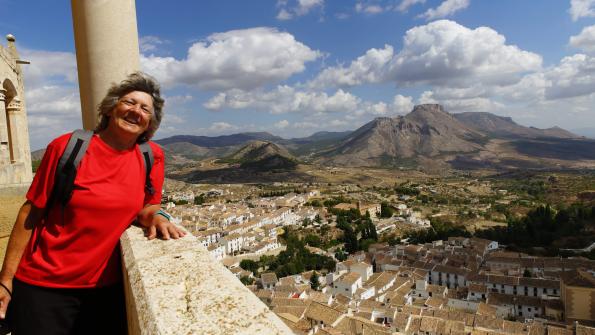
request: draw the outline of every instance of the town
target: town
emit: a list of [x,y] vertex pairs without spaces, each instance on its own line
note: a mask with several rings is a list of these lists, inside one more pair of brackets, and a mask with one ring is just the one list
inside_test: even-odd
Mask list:
[[[578,255],[565,258],[530,255],[524,252],[508,250],[497,241],[471,235],[464,229],[455,229],[441,239],[420,241],[419,236],[438,227],[430,221],[442,217],[422,206],[420,199],[427,199],[427,194],[439,198],[441,187],[422,185],[395,186],[394,192],[351,185],[299,185],[276,183],[275,187],[260,185],[204,185],[203,190],[175,187],[165,194],[166,206],[177,222],[198,237],[212,257],[220,261],[248,287],[297,334],[390,334],[394,333],[436,335],[441,334],[594,334],[595,308],[591,301],[595,295],[595,261]],[[493,195],[483,197],[502,203],[504,199],[517,198],[510,191],[482,182],[467,183]],[[475,211],[492,207],[475,200]],[[428,207],[441,208],[434,204],[424,201]]]

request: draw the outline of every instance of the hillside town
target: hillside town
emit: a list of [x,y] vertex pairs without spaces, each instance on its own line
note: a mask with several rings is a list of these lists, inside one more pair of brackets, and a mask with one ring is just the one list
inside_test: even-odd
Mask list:
[[255,272],[240,267],[243,257],[258,256],[283,250],[282,236],[288,226],[298,231],[310,226],[337,226],[335,211],[355,210],[371,219],[379,234],[388,233],[405,225],[407,229],[424,230],[431,224],[397,197],[392,205],[396,211],[390,219],[380,218],[381,207],[380,203],[356,201],[335,204],[329,213],[328,208],[311,206],[315,201],[324,199],[319,190],[311,189],[301,193],[290,192],[279,196],[263,197],[255,196],[243,201],[222,201],[232,193],[225,189],[212,189],[202,195],[214,196],[218,200],[192,205],[197,196],[191,192],[173,192],[167,195],[169,211],[181,225],[198,237],[214,259],[219,260],[240,279],[297,334],[409,334],[413,335],[474,334],[523,334],[530,335],[595,334],[595,261],[580,257],[537,257],[518,252],[507,251],[498,242],[475,237],[451,237],[426,243],[410,243],[404,239],[397,244],[379,243],[370,244],[367,251],[362,250],[349,254],[346,260],[339,261],[333,251],[307,246],[309,251],[337,259],[334,269],[312,270],[281,277],[274,272]]

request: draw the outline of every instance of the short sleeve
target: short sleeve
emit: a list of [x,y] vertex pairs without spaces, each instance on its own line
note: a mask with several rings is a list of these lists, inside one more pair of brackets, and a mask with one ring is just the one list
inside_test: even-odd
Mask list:
[[44,208],[46,205],[52,190],[55,178],[54,177],[58,162],[61,156],[64,151],[69,138],[70,138],[70,134],[65,134],[52,141],[47,147],[45,153],[34,177],[31,185],[26,195],[27,200],[31,201],[34,206],[38,208]]
[[149,142],[150,145],[153,152],[154,159],[154,163],[151,172],[150,180],[155,191],[153,195],[146,193],[145,194],[144,204],[160,204],[161,202],[162,191],[164,180],[164,155],[163,151],[160,146],[153,142]]

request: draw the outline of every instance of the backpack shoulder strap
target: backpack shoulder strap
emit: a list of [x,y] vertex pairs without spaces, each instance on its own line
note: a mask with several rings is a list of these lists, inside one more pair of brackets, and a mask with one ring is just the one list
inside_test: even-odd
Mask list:
[[92,136],[93,132],[88,130],[80,129],[76,129],[72,134],[68,142],[64,152],[60,158],[56,171],[63,171],[64,167],[71,164],[76,169],[85,154]]
[[148,141],[140,144],[139,145],[140,150],[142,155],[146,173],[145,178],[145,191],[151,195],[155,193],[153,186],[150,179],[151,170],[154,163],[154,157],[152,149]]

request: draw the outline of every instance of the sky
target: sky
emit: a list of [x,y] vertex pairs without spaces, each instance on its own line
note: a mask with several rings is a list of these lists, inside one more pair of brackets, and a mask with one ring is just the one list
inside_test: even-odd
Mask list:
[[[595,0],[252,0],[177,0],[173,1],[141,0],[136,2],[142,69],[160,81],[166,101],[165,118],[155,138],[182,134],[214,136],[243,132],[265,131],[286,138],[309,136],[315,132],[354,130],[377,117],[392,117],[408,114],[417,103],[441,103],[449,113],[486,112],[512,117],[519,124],[541,128],[556,126],[579,132],[595,128]],[[22,59],[32,62],[24,66],[27,110],[32,150],[42,148],[54,137],[82,126],[70,1],[23,0],[0,0],[0,35],[13,34]]]

